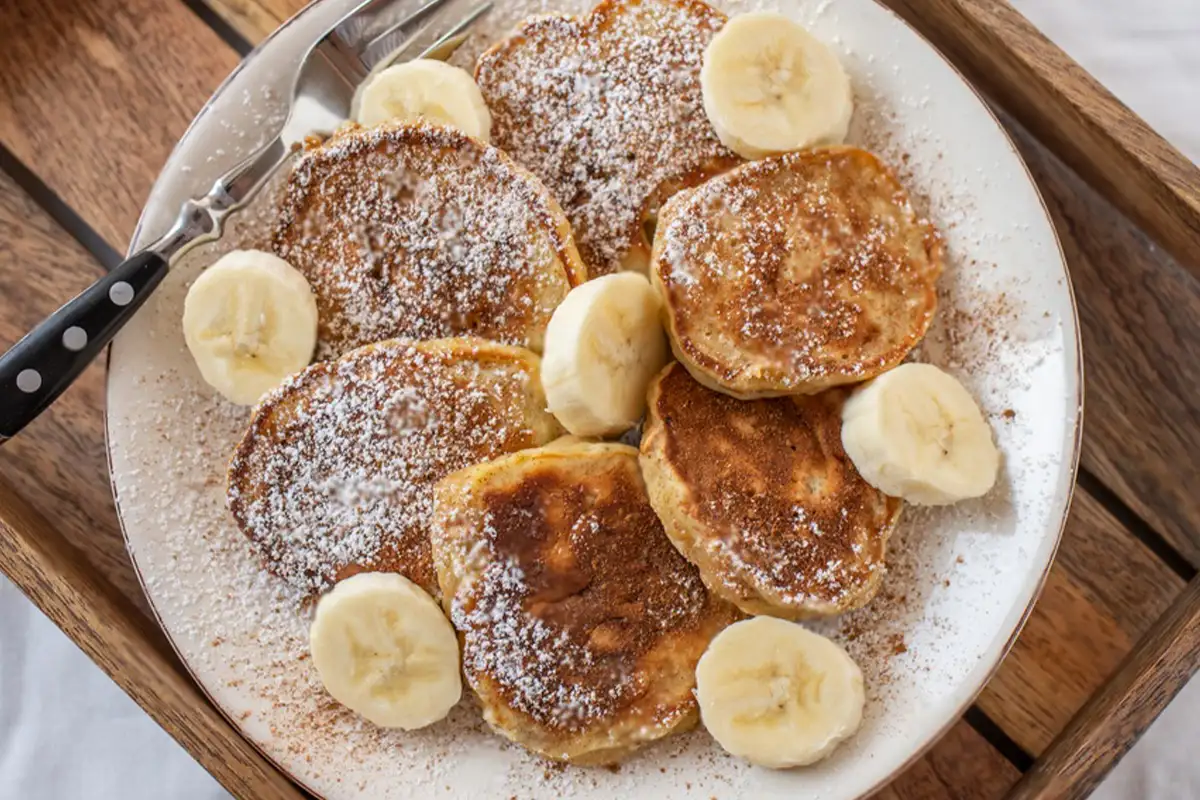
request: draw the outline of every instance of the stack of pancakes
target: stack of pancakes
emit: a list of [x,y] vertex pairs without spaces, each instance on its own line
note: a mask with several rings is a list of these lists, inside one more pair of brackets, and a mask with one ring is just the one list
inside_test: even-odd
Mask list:
[[[898,363],[923,335],[933,314],[940,255],[937,235],[914,215],[893,175],[869,154],[850,148],[819,149],[746,164],[720,145],[704,114],[698,85],[702,53],[725,17],[697,0],[607,0],[583,18],[538,17],[480,57],[475,76],[494,116],[493,147],[447,128],[416,122],[346,130],[301,155],[289,182],[273,238],[274,249],[307,277],[317,296],[321,360],[263,399],[229,466],[228,507],[269,570],[311,598],[358,571],[401,573],[441,600],[461,638],[464,672],[494,730],[540,754],[577,763],[608,763],[696,721],[695,665],[713,635],[745,613],[797,618],[841,613],[870,601],[883,575],[886,543],[901,506],[864,483],[841,447],[841,385],[864,380]],[[550,315],[569,290],[591,277],[629,268],[648,270],[667,307],[666,325],[677,359],[653,382],[641,447],[568,439],[547,410],[539,379],[539,357]]]

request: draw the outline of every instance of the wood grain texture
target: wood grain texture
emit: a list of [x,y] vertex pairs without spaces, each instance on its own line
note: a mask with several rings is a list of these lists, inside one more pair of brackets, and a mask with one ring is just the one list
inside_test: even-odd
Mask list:
[[967,723],[959,721],[935,746],[930,752],[879,792],[872,796],[876,800],[937,800],[942,797],[956,800],[992,800],[1002,797],[1019,777],[1017,769],[993,748]]
[[1115,677],[1091,699],[1008,796],[1010,800],[1074,800],[1087,797],[1116,763],[1130,748],[1200,666],[1200,577],[1192,581],[1183,595],[1158,622],[1121,665]]
[[73,548],[44,517],[18,496],[12,487],[0,480],[0,567],[85,653],[236,797],[298,800],[303,796],[221,717],[178,666],[162,634],[122,594],[92,569],[87,558]]
[[[19,436],[0,449],[0,475],[71,543],[83,550],[92,566],[145,613],[150,611],[132,568],[117,521],[109,484],[104,432],[104,366],[94,363],[55,405]],[[0,352],[7,348],[58,306],[102,274],[99,265],[4,175],[0,173],[0,300]]]
[[206,4],[245,38],[255,44],[265,38],[284,22],[308,4],[307,0],[205,0]]
[[1200,566],[1200,470],[1195,467],[1200,445],[1200,308],[1200,283],[1028,134],[1014,125],[1009,127],[1042,192],[1062,242],[1076,294],[1084,343],[1086,390],[1086,433],[1081,463],[1196,566]]
[[182,3],[156,0],[6,0],[0,4],[0,31],[4,31],[4,47],[0,49],[0,140],[119,251],[124,251],[144,200],[160,168],[182,132],[223,77],[238,63],[238,57]]
[[1195,277],[1200,277],[1200,170],[1003,0],[882,0],[943,51],[978,86],[1012,114],[1041,141],[1177,257]]
[[1086,492],[1078,492],[1057,558],[1040,600],[1010,653],[977,701],[980,708],[1026,751],[1035,755],[1043,751],[1094,691],[1100,688],[1135,642],[1169,606],[1182,590],[1185,582],[1163,564]]

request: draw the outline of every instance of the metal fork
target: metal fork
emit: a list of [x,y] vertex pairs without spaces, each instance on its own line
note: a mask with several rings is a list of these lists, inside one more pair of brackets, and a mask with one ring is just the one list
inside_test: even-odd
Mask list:
[[[465,38],[465,31],[493,5],[475,0],[431,0],[398,20],[392,20],[403,0],[363,0],[337,22],[306,52],[293,84],[288,115],[277,137],[218,179],[205,196],[185,202],[173,226],[155,242],[134,255],[54,313],[0,357],[0,444],[16,434],[54,401],[69,386],[143,304],[181,253],[197,244],[220,237],[226,217],[252,199],[308,136],[329,134],[350,116],[356,90],[370,74],[398,61],[424,57],[447,58]],[[477,3],[463,15],[453,12],[462,3]]]

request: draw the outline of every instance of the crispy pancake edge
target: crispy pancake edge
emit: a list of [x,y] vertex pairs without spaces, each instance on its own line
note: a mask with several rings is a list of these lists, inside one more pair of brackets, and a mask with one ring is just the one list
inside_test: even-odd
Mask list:
[[[673,465],[668,455],[668,434],[658,406],[663,380],[680,365],[670,363],[654,380],[648,393],[648,404],[640,448],[639,461],[651,502],[673,544],[689,562],[696,566],[710,591],[732,603],[747,614],[773,616],[794,620],[832,616],[867,605],[878,591],[885,570],[874,570],[868,580],[837,603],[820,602],[798,603],[791,602],[739,572],[731,573],[728,566],[713,556],[705,542],[716,536],[697,510],[700,501],[686,479]],[[882,532],[881,553],[885,554],[902,509],[901,500],[889,497],[887,501],[890,517],[889,524]]]
[[[661,700],[653,707],[654,723],[645,722],[646,708],[625,709],[614,719],[607,719],[592,729],[566,736],[536,722],[524,712],[504,702],[490,675],[467,673],[467,681],[483,704],[485,721],[499,734],[545,757],[576,764],[613,764],[650,742],[693,728],[699,718],[693,692],[695,664],[713,636],[740,616],[736,609],[710,593],[706,602],[702,630],[667,634],[678,639],[674,642],[659,638],[652,649],[639,658],[639,672],[648,669],[642,662],[650,655],[673,668],[672,678],[678,680],[680,667],[673,662],[677,649],[681,644],[691,648],[683,668],[692,674],[675,699],[665,705]],[[535,475],[538,468],[567,468],[582,459],[628,458],[634,475],[644,488],[633,447],[615,443],[596,443],[565,437],[544,447],[520,452],[488,463],[466,468],[445,478],[437,487],[433,533],[434,561],[442,591],[443,605],[449,615],[456,595],[470,572],[469,566],[461,563],[456,553],[468,552],[477,540],[469,530],[483,512],[469,500],[497,479],[501,484]],[[460,630],[460,643],[465,646],[466,634]],[[655,667],[651,677],[662,679]]]
[[[321,176],[336,161],[360,157],[378,146],[377,138],[385,139],[398,147],[423,148],[428,150],[447,149],[459,152],[477,148],[480,153],[494,151],[500,163],[539,200],[540,207],[528,209],[537,218],[553,245],[557,267],[561,268],[567,291],[589,280],[588,270],[579,253],[568,218],[556,199],[535,175],[503,151],[453,128],[432,125],[421,121],[397,121],[370,128],[348,122],[327,140],[310,142],[291,166],[286,185],[282,190],[270,237],[272,251],[278,254],[287,243],[292,249],[320,250],[321,244],[306,244],[302,229],[314,203],[313,194],[323,184]],[[505,342],[540,352],[544,344],[544,328],[527,330],[520,340]],[[326,320],[321,321],[322,342],[339,354],[355,349],[340,337],[332,337]],[[303,168],[319,175],[301,186],[294,185]],[[330,293],[318,303],[324,310],[338,298]],[[458,331],[441,338],[470,335],[470,331]],[[335,150],[349,151],[342,155],[333,155]],[[407,337],[393,334],[382,339]],[[306,256],[305,261],[319,260],[312,256]],[[361,342],[356,346],[363,346],[371,342]],[[313,275],[305,275],[312,283]]]
[[[665,232],[676,217],[689,211],[688,204],[694,196],[693,190],[685,190],[670,197],[660,213],[651,259],[650,278],[663,303],[663,321],[675,356],[701,384],[739,399],[748,400],[802,394],[815,394],[832,387],[863,382],[898,365],[921,340],[932,323],[937,309],[936,283],[944,269],[944,244],[941,236],[928,221],[913,216],[908,223],[921,231],[930,268],[923,294],[925,312],[918,325],[911,330],[901,345],[868,362],[859,359],[859,371],[832,371],[808,381],[798,381],[790,377],[792,372],[785,364],[755,365],[735,356],[716,356],[697,344],[687,332],[692,321],[673,303],[671,291],[664,281],[659,266],[666,243]],[[828,153],[870,157],[873,166],[892,186],[895,192],[907,198],[908,194],[891,168],[867,150],[847,145],[837,145],[790,153],[772,158],[800,158],[807,154]],[[706,186],[714,187],[738,178],[747,172],[762,169],[765,159],[746,163],[711,179]]]
[[[671,197],[745,163],[744,159],[723,146],[720,154],[688,169],[679,170],[676,175],[660,184],[645,198],[627,232],[626,249],[620,260],[619,270],[646,273],[650,270],[653,241],[646,234],[647,226],[655,222],[661,209]],[[601,30],[626,11],[626,7],[643,0],[602,0],[589,11],[576,15],[561,13],[540,14],[527,18],[506,36],[483,51],[476,60],[472,75],[478,83],[481,68],[510,58],[544,27],[566,20],[586,31]],[[670,4],[687,11],[699,21],[724,24],[729,19],[724,12],[700,0],[669,0]],[[597,265],[589,265],[593,278],[612,272]]]
[[[261,444],[267,426],[272,425],[277,413],[291,413],[294,403],[303,402],[310,392],[305,388],[320,382],[334,370],[341,359],[313,363],[264,396],[253,410],[246,428],[228,461],[225,477],[225,500],[227,509],[240,533],[248,539],[262,568],[292,587],[298,585],[267,553],[268,546],[245,520],[242,508],[250,494],[247,490],[254,482],[248,471],[253,451]],[[563,431],[555,419],[545,410],[540,385],[540,357],[528,349],[470,337],[457,337],[429,341],[387,340],[358,348],[343,355],[344,359],[404,343],[427,354],[494,364],[510,364],[531,377],[531,385],[536,391],[535,402],[521,409],[538,443],[553,442]],[[408,576],[414,567],[396,565],[396,555],[384,550],[381,558],[368,567],[351,563],[341,568],[337,581],[364,569],[395,571]],[[429,580],[415,580],[434,595],[438,587],[436,573],[431,560],[429,564],[430,570]],[[238,489],[236,501],[229,495],[235,485]]]

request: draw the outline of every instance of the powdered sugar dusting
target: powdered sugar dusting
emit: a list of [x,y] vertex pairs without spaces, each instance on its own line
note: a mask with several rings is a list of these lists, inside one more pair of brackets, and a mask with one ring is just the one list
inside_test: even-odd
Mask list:
[[739,160],[720,144],[702,109],[699,74],[704,47],[725,19],[714,10],[691,0],[637,0],[607,4],[585,17],[544,16],[525,25],[507,43],[482,56],[476,76],[494,117],[494,141],[539,176],[567,211],[585,261],[595,275],[623,268],[645,268],[648,251],[642,225],[668,193]]
[[560,681],[558,672],[561,665],[572,671],[594,669],[596,660],[590,649],[574,645],[567,629],[556,630],[539,618],[526,613],[522,605],[529,588],[524,572],[514,560],[500,560],[488,565],[478,580],[481,586],[489,587],[475,604],[468,608],[462,600],[456,599],[452,619],[459,630],[465,631],[464,669],[475,676],[489,675],[511,692],[513,707],[552,727],[567,730],[584,728],[602,718],[633,686],[633,676],[627,672],[617,673],[609,685],[591,686]]
[[489,722],[520,742],[555,757],[634,746],[660,737],[695,709],[690,671],[712,636],[737,616],[733,608],[708,596],[696,570],[672,547],[648,501],[633,447],[583,445],[531,460],[506,459],[449,480],[439,489],[435,542],[440,564],[450,562],[454,579],[451,618],[462,635],[464,674],[483,700]]
[[552,310],[583,275],[569,230],[548,194],[500,152],[448,129],[415,123],[367,130],[350,129],[299,157],[288,186],[274,238],[275,251],[306,275],[317,296],[323,350],[334,355],[364,344],[395,337],[425,339],[469,334],[539,350]]
[[417,344],[395,340],[355,351],[336,361],[319,363],[294,376],[262,401],[231,463],[228,502],[234,518],[259,551],[266,566],[296,588],[314,593],[327,589],[336,580],[358,570],[398,571],[436,595],[427,527],[432,513],[432,484],[451,472],[482,460],[542,443],[543,430],[555,428],[547,416],[538,430],[530,426],[529,413],[545,415],[532,358],[519,351],[467,340],[445,340],[444,344]]
[[714,179],[668,204],[662,216],[654,269],[661,280],[679,348],[692,365],[740,392],[811,390],[869,378],[899,363],[923,336],[933,317],[936,281],[942,270],[942,242],[929,223],[915,216],[906,193],[884,165],[865,151],[841,147],[794,153],[750,164]]
[[[946,236],[947,269],[939,283],[939,312],[918,356],[943,366],[965,382],[984,407],[1006,460],[999,484],[989,497],[943,509],[907,509],[894,537],[881,595],[866,608],[816,626],[845,644],[863,669],[869,696],[862,730],[824,763],[782,774],[759,770],[721,752],[702,730],[659,742],[615,772],[581,768],[555,769],[486,730],[477,707],[468,698],[443,722],[419,732],[380,731],[348,715],[323,693],[306,657],[308,616],[297,592],[266,572],[224,508],[224,466],[247,422],[247,411],[227,405],[202,383],[187,354],[178,325],[187,284],[218,249],[264,241],[229,239],[188,256],[114,343],[109,380],[109,439],[118,507],[151,602],[180,653],[206,691],[243,731],[298,780],[326,798],[565,798],[633,796],[664,798],[804,797],[833,800],[858,797],[882,781],[947,722],[982,682],[1024,610],[1050,555],[1069,489],[1071,450],[1077,422],[1075,332],[1065,275],[1050,228],[1022,168],[978,101],[921,40],[869,0],[733,0],[722,6],[731,13],[781,7],[835,47],[851,74],[858,105],[850,141],[870,148],[899,170],[918,214],[927,214]],[[286,94],[289,62],[355,0],[315,3],[238,74],[188,134],[154,190],[141,245],[167,224],[185,198],[202,193],[276,111],[264,86]],[[505,0],[485,20],[454,60],[469,67],[476,55],[531,13],[585,11],[589,0]],[[233,140],[220,122],[244,118],[252,137]],[[229,155],[207,161],[219,147]]]
[[796,616],[842,611],[863,605],[873,597],[884,570],[886,546],[901,505],[865,483],[847,457],[841,443],[841,409],[846,392],[833,391],[814,396],[742,402],[700,385],[678,363],[659,380],[647,418],[648,437],[643,443],[643,469],[658,489],[655,504],[682,548],[700,565],[719,591],[747,611],[760,613],[769,608]]

